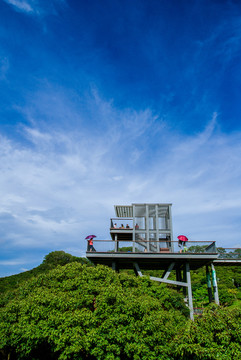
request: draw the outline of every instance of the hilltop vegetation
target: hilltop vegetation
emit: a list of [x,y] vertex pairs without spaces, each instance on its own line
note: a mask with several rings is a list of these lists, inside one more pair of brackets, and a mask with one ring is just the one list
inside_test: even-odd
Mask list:
[[28,271],[23,272],[19,274],[6,277],[0,279],[0,293],[10,290],[14,290],[16,288],[21,284],[26,281],[40,274],[45,273],[50,270],[56,268],[58,265],[63,266],[73,262],[77,262],[83,264],[91,264],[86,258],[82,258],[74,256],[63,251],[54,251],[45,256],[43,262],[39,266]]
[[[172,360],[241,359],[241,311],[238,305],[232,309],[208,305],[203,316],[196,319],[194,323],[189,320],[188,310],[183,301],[183,294],[168,286],[151,281],[147,277],[139,278],[125,272],[117,273],[104,266],[92,266],[82,260],[75,261],[64,253],[55,252],[47,255],[42,266],[29,275],[29,280],[21,280],[15,288],[2,294],[0,306],[0,359],[12,360],[21,359],[28,360],[57,359],[61,360],[86,359],[152,360],[157,359]],[[62,263],[56,267],[58,262]]]

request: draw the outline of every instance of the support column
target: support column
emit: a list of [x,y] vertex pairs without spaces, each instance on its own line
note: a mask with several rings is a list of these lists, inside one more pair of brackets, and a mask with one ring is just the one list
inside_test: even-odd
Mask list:
[[117,272],[119,272],[119,270],[118,265],[116,261],[112,261],[112,270],[113,270]]
[[208,291],[209,303],[213,302],[212,301],[212,294],[211,281],[209,269],[208,265],[206,265],[206,276]]
[[[184,263],[183,268],[183,282],[187,282],[187,275],[186,270],[186,266]],[[186,287],[183,287],[183,293],[185,297],[187,295],[187,291]]]
[[[182,276],[180,267],[179,267],[177,268],[176,269],[176,281],[181,282],[182,280]],[[180,289],[180,286],[177,288]]]
[[167,279],[169,276],[175,265],[175,262],[172,262],[169,266],[167,270],[165,272],[162,278],[165,279]]
[[158,210],[158,206],[156,203],[155,208],[155,219],[156,235],[156,241],[158,242],[156,242],[158,249],[158,253],[160,250],[160,246],[159,231],[159,225]]
[[150,247],[149,232],[149,209],[148,205],[146,205],[146,209],[145,224],[146,242],[147,240],[147,251],[150,252]]
[[193,320],[194,320],[193,308],[192,293],[191,283],[190,268],[189,263],[186,263],[185,266],[186,277],[187,281],[188,289],[188,299],[190,314],[190,319]]
[[115,234],[115,252],[118,252],[118,245],[117,234]]
[[218,289],[216,277],[216,273],[213,263],[211,264],[212,274],[213,289],[214,293],[214,300],[217,305],[219,305],[219,300]]
[[135,213],[135,205],[133,205],[133,232],[132,243],[133,241],[132,246],[132,252],[135,252],[135,245],[136,237],[135,228],[136,224]]
[[141,271],[137,262],[134,262],[133,264],[135,273],[136,275],[142,277],[143,275]]
[[173,237],[172,219],[172,214],[171,205],[168,206],[169,216],[169,221],[168,221],[170,232],[171,250],[173,252],[174,252]]

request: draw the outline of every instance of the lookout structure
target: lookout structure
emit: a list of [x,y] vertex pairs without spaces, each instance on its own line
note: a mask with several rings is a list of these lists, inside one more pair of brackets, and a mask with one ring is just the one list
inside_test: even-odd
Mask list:
[[[211,241],[196,242],[188,241],[188,247],[186,252],[180,249],[178,241],[173,241],[172,218],[171,210],[172,204],[160,203],[153,204],[115,205],[115,217],[110,219],[110,230],[111,240],[94,240],[97,250],[93,251],[87,251],[86,257],[95,264],[103,264],[111,267],[117,271],[121,268],[126,269],[134,268],[135,273],[139,276],[143,276],[142,270],[163,270],[163,274],[161,278],[149,276],[151,280],[178,286],[183,287],[184,291],[188,296],[188,304],[190,311],[190,318],[193,319],[193,307],[191,281],[190,271],[206,266],[209,299],[211,301],[212,297],[212,293],[209,268],[211,266],[214,300],[219,305],[218,291],[215,270],[213,263],[218,257],[215,242]],[[176,280],[170,280],[168,276],[175,270]],[[103,245],[101,250],[98,248],[101,241]]]
[[171,208],[171,204],[133,204],[128,206],[124,205],[125,206],[116,205],[115,208],[116,218],[111,218],[110,233],[112,238],[115,242],[118,250],[120,241],[132,241],[132,251],[156,252],[164,251],[166,252],[173,251],[173,242]]

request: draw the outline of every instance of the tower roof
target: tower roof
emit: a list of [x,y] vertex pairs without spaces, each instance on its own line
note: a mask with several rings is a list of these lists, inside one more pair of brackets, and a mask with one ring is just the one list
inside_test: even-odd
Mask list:
[[[146,205],[148,205],[149,209],[149,215],[152,216],[151,212],[155,212],[154,208],[157,204],[158,208],[158,216],[165,216],[168,212],[169,207],[173,204],[167,203],[156,203],[152,204],[142,204],[122,205],[115,205],[115,208],[116,216],[122,218],[132,218],[133,216],[133,208],[135,205],[135,216],[145,216],[146,209]],[[153,209],[150,208],[154,207],[153,208]]]

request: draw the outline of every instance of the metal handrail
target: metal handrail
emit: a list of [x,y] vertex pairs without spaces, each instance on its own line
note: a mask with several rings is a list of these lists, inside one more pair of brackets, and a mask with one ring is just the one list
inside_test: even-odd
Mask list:
[[[123,252],[122,248],[129,250],[126,252],[149,252],[153,253],[154,252],[158,253],[160,252],[179,253],[183,252],[201,254],[217,254],[217,250],[216,248],[215,241],[188,241],[188,244],[184,244],[184,246],[178,247],[176,246],[181,244],[177,241],[173,241],[166,239],[152,240],[140,239],[142,240],[136,239],[135,241],[131,240],[108,240],[92,239],[93,243],[111,243],[115,249],[110,249],[108,245],[108,250],[98,251],[99,252]],[[148,247],[145,245],[149,243],[151,247],[147,251]]]
[[[177,241],[173,241],[164,239],[156,240],[149,239],[149,241],[147,240],[142,240],[142,242],[159,242],[157,243],[161,242],[176,243],[180,243]],[[188,241],[187,244],[196,243],[208,243],[212,244],[216,242],[214,241],[209,241],[205,240],[207,241]],[[116,240],[111,239],[107,240],[97,239],[93,239],[93,242],[112,242],[112,243]],[[119,240],[117,241],[124,242],[125,242],[125,240]],[[231,249],[240,249],[238,248],[230,248]],[[131,240],[127,242],[133,242],[133,240]],[[228,248],[224,248],[224,249],[228,249]],[[134,242],[136,242],[135,240]]]

